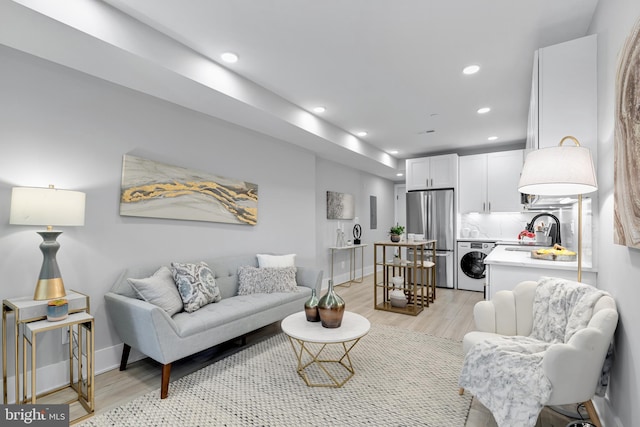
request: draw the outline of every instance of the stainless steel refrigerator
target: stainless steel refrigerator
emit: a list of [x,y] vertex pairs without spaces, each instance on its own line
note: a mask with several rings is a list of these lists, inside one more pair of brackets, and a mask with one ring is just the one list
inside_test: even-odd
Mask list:
[[423,235],[428,240],[436,240],[436,286],[441,287],[454,288],[455,250],[454,228],[455,224],[454,205],[454,189],[448,189],[437,190],[416,191],[408,192],[406,196],[407,234],[411,233]]

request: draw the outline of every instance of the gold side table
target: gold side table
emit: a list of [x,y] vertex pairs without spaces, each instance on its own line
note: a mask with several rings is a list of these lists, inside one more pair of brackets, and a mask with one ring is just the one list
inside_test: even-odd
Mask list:
[[[25,324],[46,319],[48,300],[35,300],[31,297],[18,297],[3,300],[2,309],[2,320],[3,324],[2,333],[2,352],[3,374],[3,403],[8,405],[8,382],[7,323],[8,315],[13,314],[12,332],[14,349],[11,355],[15,363],[15,403],[19,403],[21,394],[20,391],[20,339],[23,333]],[[83,312],[90,313],[90,301],[87,295],[74,291],[68,291],[64,298],[68,300],[69,314]]]
[[[75,398],[61,403],[69,404],[78,401],[88,413],[71,421],[72,424],[93,415],[95,405],[95,396],[94,387],[95,381],[94,354],[94,317],[85,312],[70,314],[65,320],[53,322],[42,320],[25,324],[23,335],[23,395],[22,403],[37,404],[37,398],[47,396],[68,388],[76,392]],[[60,329],[60,328],[70,327],[69,354],[69,369],[70,375],[68,384],[37,396],[36,382],[37,372],[36,362],[37,356],[37,337],[39,333]],[[27,362],[28,345],[32,346],[30,361],[31,370],[30,387],[27,372]]]
[[345,310],[340,328],[328,328],[322,327],[320,322],[307,322],[305,312],[294,313],[281,321],[281,329],[288,337],[297,360],[297,372],[308,387],[329,387],[340,388],[356,374],[351,359],[350,352],[363,336],[367,334],[370,328],[370,323],[365,317]]

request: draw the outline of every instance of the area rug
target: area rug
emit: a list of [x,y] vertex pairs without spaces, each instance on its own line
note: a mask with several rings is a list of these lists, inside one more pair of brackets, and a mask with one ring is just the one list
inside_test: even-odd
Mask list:
[[370,332],[358,343],[350,353],[356,374],[341,388],[313,388],[306,386],[296,371],[296,360],[290,343],[286,335],[280,333],[189,375],[170,383],[168,399],[161,400],[157,389],[126,404],[86,420],[82,426],[318,426],[407,426],[460,427],[465,425],[472,399],[469,394],[459,395],[458,378],[463,359],[461,343],[416,332],[373,324]]

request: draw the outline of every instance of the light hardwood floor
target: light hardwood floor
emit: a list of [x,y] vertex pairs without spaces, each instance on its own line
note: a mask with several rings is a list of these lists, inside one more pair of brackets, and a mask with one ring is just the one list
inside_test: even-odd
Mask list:
[[[375,310],[373,306],[373,276],[367,276],[362,283],[336,287],[337,293],[345,300],[347,309],[365,316],[374,324],[383,324],[412,330],[460,341],[466,332],[474,329],[472,312],[474,304],[483,298],[481,293],[438,288],[436,301],[418,315],[414,316]],[[127,370],[122,372],[116,369],[96,376],[96,413],[100,413],[123,404],[160,387],[160,365],[148,358],[129,364]],[[172,380],[182,377],[241,349],[237,343],[227,343],[173,364],[171,375]],[[490,427],[497,426],[490,412],[474,399],[467,422],[466,427]],[[569,419],[546,408],[538,419],[537,427],[565,427]],[[280,328],[277,322],[247,336],[247,346],[279,332]]]

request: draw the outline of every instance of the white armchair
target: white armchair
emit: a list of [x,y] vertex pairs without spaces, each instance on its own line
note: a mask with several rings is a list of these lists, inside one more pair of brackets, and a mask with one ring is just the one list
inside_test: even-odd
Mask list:
[[[547,400],[539,403],[543,405],[563,405],[583,402],[593,423],[600,427],[599,420],[591,399],[596,392],[609,346],[616,328],[618,317],[615,301],[609,295],[602,295],[596,301],[586,327],[578,330],[565,342],[549,345],[542,357],[542,367],[544,376],[550,381],[552,390]],[[534,303],[538,282],[527,281],[519,283],[512,291],[501,291],[495,294],[491,301],[481,301],[474,306],[474,318],[477,330],[466,334],[463,340],[463,350],[466,355],[479,341],[498,340],[500,336],[515,336],[528,337],[532,332],[534,317]],[[464,388],[460,388],[460,394],[464,393]]]

